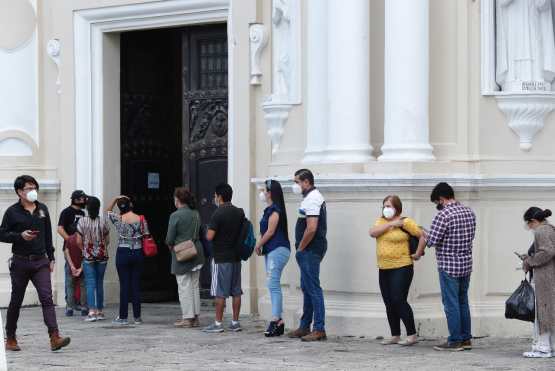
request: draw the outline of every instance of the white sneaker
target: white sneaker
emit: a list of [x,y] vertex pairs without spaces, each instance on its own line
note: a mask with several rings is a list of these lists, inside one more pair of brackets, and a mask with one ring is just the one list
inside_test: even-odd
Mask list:
[[524,352],[523,355],[526,358],[551,358],[553,353],[549,352],[531,351],[529,352]]

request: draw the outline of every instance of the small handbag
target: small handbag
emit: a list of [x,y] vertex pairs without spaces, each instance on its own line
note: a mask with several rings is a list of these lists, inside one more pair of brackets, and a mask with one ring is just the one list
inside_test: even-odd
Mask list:
[[140,220],[142,239],[142,243],[143,253],[145,257],[152,257],[156,255],[157,255],[158,249],[155,241],[150,234],[146,235],[144,233],[144,223],[145,219],[143,215],[140,216]]
[[198,254],[197,248],[192,240],[188,240],[180,243],[174,246],[174,251],[176,255],[177,262],[184,262],[189,261],[195,258]]

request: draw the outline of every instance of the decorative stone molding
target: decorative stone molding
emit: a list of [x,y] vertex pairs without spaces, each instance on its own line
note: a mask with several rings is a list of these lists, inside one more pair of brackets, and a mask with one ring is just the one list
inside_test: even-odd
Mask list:
[[268,41],[268,34],[266,28],[263,24],[255,23],[250,25],[249,29],[250,51],[250,72],[251,76],[250,85],[260,85],[261,83],[262,70],[260,65],[261,61],[261,55],[263,51],[267,45]]
[[508,120],[508,126],[520,137],[520,149],[524,151],[529,151],[532,147],[532,142],[535,135],[543,128],[545,118],[555,107],[555,94],[498,94],[496,97],[500,110],[505,114]]
[[[552,192],[555,188],[555,178],[552,174],[538,175],[487,176],[479,175],[453,175],[449,176],[433,175],[406,175],[390,176],[371,174],[325,174],[316,176],[316,184],[318,188],[326,192],[349,192],[355,194],[363,192],[399,192],[406,191],[429,192],[438,182],[447,182],[459,192],[490,191],[523,191],[527,192],[540,191],[547,191]],[[291,193],[291,187],[293,183],[292,173],[291,176],[273,176],[272,178],[282,183],[284,192]],[[260,187],[264,185],[265,178],[252,178],[251,183]],[[427,192],[425,197],[430,197]]]
[[57,77],[56,79],[57,93],[61,95],[61,91],[60,68],[60,61],[61,47],[59,39],[54,38],[49,40],[47,44],[47,53],[52,60],[55,64],[57,69]]
[[265,113],[265,120],[267,127],[267,131],[271,142],[272,154],[275,154],[279,148],[285,125],[288,119],[289,113],[292,107],[292,104],[284,104],[268,102],[263,105],[263,109]]
[[[75,186],[103,199],[105,177],[104,176],[104,141],[103,72],[103,37],[105,33],[157,28],[230,21],[230,0],[167,0],[161,1],[79,10],[74,13],[74,34],[75,46],[74,50],[75,70],[75,140],[80,143],[75,149],[75,157],[80,159],[79,164],[75,169],[76,179]],[[233,61],[233,43],[230,42],[228,60]],[[231,111],[229,120],[231,133],[235,120]],[[230,61],[229,78],[233,82],[233,68]],[[230,133],[230,148],[234,148],[233,141],[235,137]],[[233,89],[230,89],[230,101],[232,101]],[[234,158],[230,149],[229,158]],[[231,41],[234,35],[229,35]]]
[[265,119],[272,145],[272,153],[275,154],[279,147],[292,105],[301,104],[301,49],[301,13],[300,0],[272,0],[272,64],[273,68],[272,81],[272,94],[266,98],[262,106],[265,113]]
[[[496,77],[497,70],[496,61],[497,38],[503,41],[505,36],[497,34],[496,8],[497,4],[496,0],[481,0],[481,90],[482,96],[495,96],[499,108],[507,118],[509,127],[520,137],[520,150],[529,151],[532,147],[532,141],[536,134],[543,128],[545,118],[555,107],[555,92],[550,91],[549,84],[535,81],[517,81],[506,84],[502,92]],[[553,21],[549,18],[549,22]]]

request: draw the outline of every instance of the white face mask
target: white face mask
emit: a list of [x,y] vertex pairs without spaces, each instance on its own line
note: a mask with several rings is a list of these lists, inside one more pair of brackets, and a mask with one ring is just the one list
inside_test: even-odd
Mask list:
[[300,185],[296,183],[295,182],[292,186],[292,190],[294,194],[302,194],[302,189]]
[[260,202],[265,203],[267,202],[265,193],[262,191],[258,194]]
[[36,202],[38,199],[38,194],[37,190],[32,190],[28,192],[27,191],[26,197],[29,202]]
[[383,210],[383,215],[386,219],[390,219],[394,217],[396,213],[396,211],[394,208],[390,207],[384,207]]

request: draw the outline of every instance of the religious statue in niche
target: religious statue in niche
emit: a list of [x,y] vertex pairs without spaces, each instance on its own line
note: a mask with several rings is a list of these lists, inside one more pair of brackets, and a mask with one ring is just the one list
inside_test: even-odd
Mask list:
[[289,41],[291,37],[291,18],[289,10],[289,0],[273,0],[273,7],[272,18],[273,26],[273,41],[275,44],[274,50],[277,56],[277,61],[275,61],[274,70],[275,75],[273,91],[274,99],[287,101],[291,90],[291,63],[288,48]]
[[555,46],[551,0],[496,0],[496,81],[500,86],[502,91],[513,92],[545,92],[553,90],[552,83],[555,77]]

